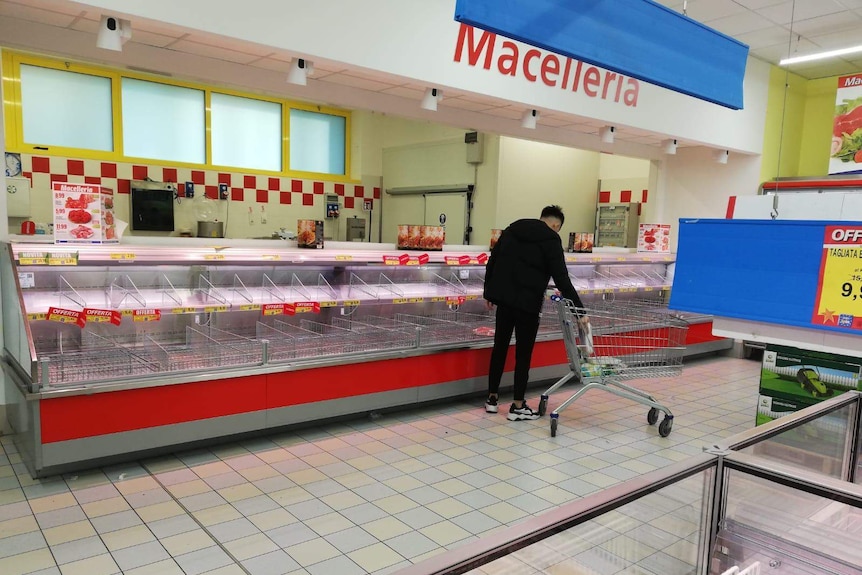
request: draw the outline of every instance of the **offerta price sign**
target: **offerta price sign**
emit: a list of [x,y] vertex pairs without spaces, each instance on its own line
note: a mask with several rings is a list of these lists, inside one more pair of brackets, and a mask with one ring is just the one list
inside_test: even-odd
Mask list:
[[826,226],[817,295],[812,319],[812,323],[818,326],[833,326],[858,330],[862,330],[862,226]]

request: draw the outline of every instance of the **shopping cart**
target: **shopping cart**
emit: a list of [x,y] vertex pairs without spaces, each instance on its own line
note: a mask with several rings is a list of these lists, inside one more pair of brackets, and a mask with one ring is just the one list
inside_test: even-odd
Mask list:
[[650,407],[646,419],[651,426],[657,423],[660,411],[665,415],[658,428],[659,434],[664,438],[670,434],[673,424],[673,415],[667,407],[659,403],[649,394],[621,382],[639,378],[676,376],[681,373],[685,339],[688,326],[685,321],[675,317],[622,306],[619,310],[597,309],[586,309],[590,322],[585,332],[577,320],[571,300],[560,299],[557,303],[561,329],[571,371],[559,380],[541,396],[538,412],[542,415],[546,412],[549,395],[573,378],[585,385],[550,414],[551,437],[556,436],[559,413],[591,389],[597,388]]

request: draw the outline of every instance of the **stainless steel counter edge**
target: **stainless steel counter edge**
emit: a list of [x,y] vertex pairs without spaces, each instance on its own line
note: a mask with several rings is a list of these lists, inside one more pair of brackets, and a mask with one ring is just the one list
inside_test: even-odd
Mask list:
[[[201,238],[202,242],[190,242],[186,239],[163,238],[176,241],[170,244],[119,243],[98,245],[41,243],[13,241],[9,243],[15,255],[32,252],[77,253],[81,263],[122,265],[176,263],[218,265],[258,265],[262,263],[277,264],[360,266],[373,265],[384,265],[384,256],[406,255],[412,258],[427,254],[429,260],[426,265],[447,265],[446,259],[461,256],[470,256],[471,262],[457,265],[485,266],[473,260],[481,254],[489,254],[490,250],[487,246],[445,246],[443,251],[406,250],[397,248],[394,244],[370,244],[366,246],[347,242],[335,242],[323,249],[302,249],[282,242],[263,240],[224,239],[214,244],[211,239]],[[634,264],[638,263],[667,264],[675,262],[676,254],[661,254],[630,252],[594,252],[590,253],[566,253],[568,264]],[[130,261],[119,256],[132,255]],[[183,248],[178,252],[178,242]]]

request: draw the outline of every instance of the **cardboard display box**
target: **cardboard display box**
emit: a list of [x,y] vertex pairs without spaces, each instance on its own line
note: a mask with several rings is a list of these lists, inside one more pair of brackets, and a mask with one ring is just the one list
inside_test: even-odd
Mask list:
[[796,400],[810,404],[852,390],[862,389],[860,382],[862,378],[862,359],[820,352],[816,352],[781,346],[768,345],[764,353],[760,383],[760,395],[785,398],[789,401]]

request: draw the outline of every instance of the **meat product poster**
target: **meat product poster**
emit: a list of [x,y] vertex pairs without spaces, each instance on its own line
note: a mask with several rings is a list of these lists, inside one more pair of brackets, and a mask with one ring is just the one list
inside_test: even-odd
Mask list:
[[101,244],[118,242],[113,211],[113,191],[98,185],[56,182],[52,184],[53,194],[53,214],[55,243],[64,244]]
[[862,74],[839,77],[836,99],[836,105],[833,120],[829,167],[829,175],[838,174],[862,173]]
[[670,253],[670,230],[671,226],[666,224],[639,224],[639,230],[637,248],[637,252],[666,253]]

